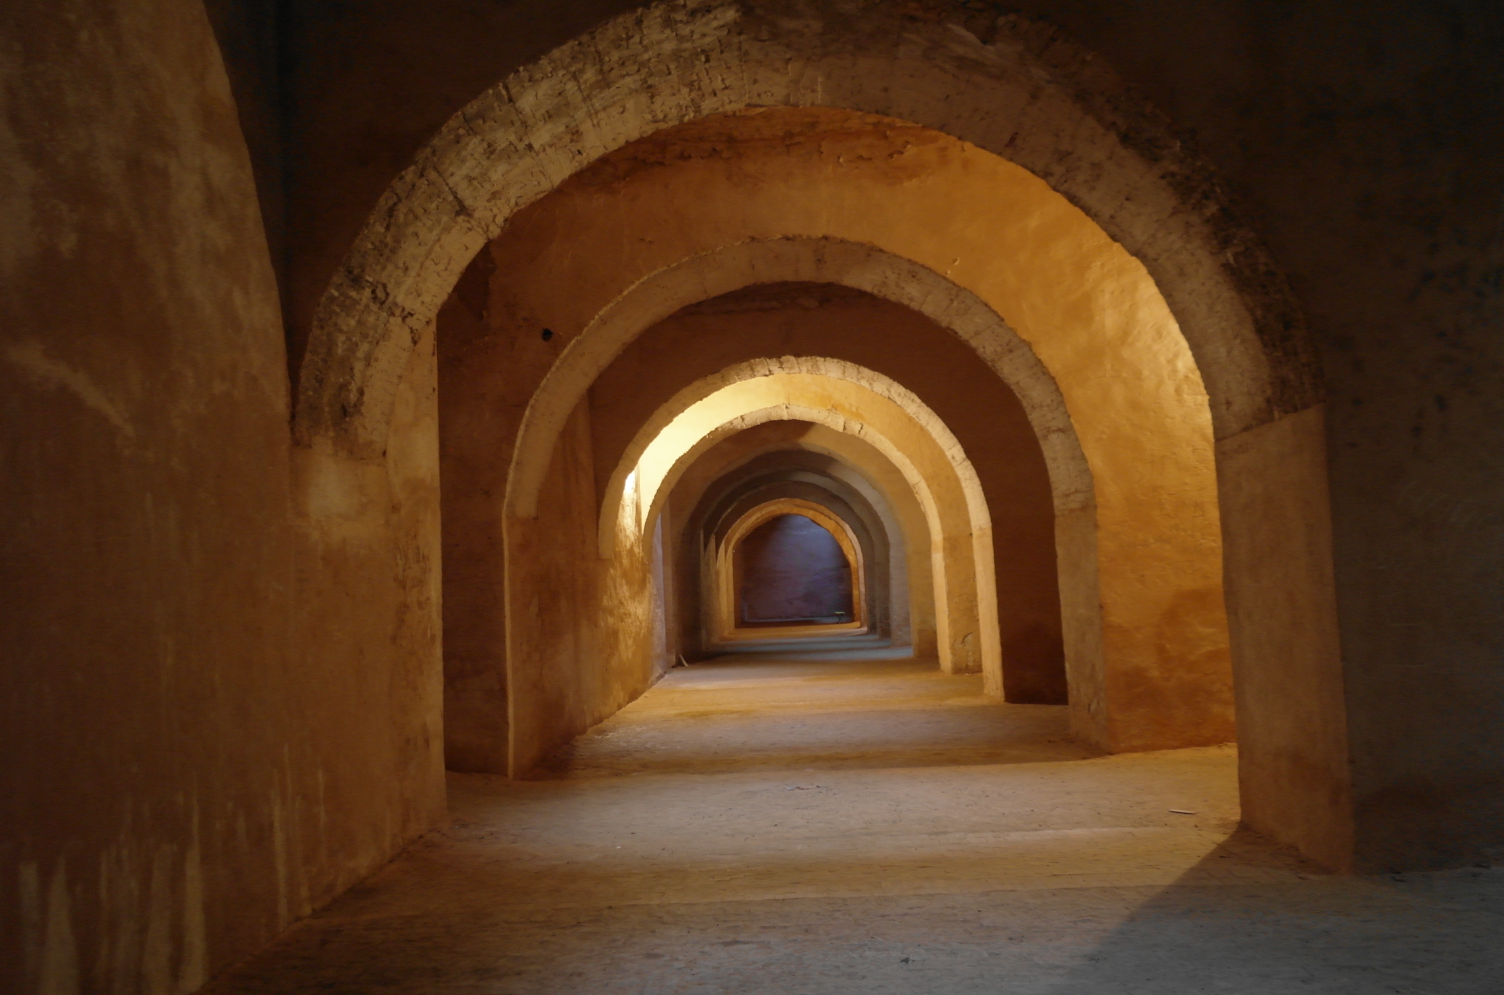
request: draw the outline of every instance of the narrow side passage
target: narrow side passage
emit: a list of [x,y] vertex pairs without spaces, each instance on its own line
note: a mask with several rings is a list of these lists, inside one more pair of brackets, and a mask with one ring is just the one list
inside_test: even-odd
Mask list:
[[886,658],[870,637],[852,637],[844,654],[746,654],[674,671],[640,699],[569,746],[530,781],[451,775],[452,828],[435,833],[211,989],[220,993],[292,995],[299,992],[464,993],[962,993],[1070,995],[1152,991],[1159,995],[1225,990],[1246,995],[1393,991],[1476,992],[1504,973],[1504,949],[1492,941],[1504,903],[1504,871],[1478,870],[1380,879],[1327,877],[1257,839],[1237,831],[1236,755],[1230,746],[1098,757],[1066,739],[1064,707],[1001,704],[983,697],[980,675],[944,675],[923,661]]

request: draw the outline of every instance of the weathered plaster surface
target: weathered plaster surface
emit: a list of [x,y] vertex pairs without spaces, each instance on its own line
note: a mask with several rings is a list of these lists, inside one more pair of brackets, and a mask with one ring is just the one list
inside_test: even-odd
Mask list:
[[[1319,406],[1218,443],[1223,505],[1247,526],[1227,533],[1229,604],[1238,606],[1228,622],[1236,633],[1234,663],[1240,690],[1239,730],[1245,817],[1252,827],[1268,833],[1276,826],[1305,843],[1308,854],[1330,868],[1352,866],[1353,819],[1342,662],[1334,606],[1329,499],[1325,475],[1324,406]],[[1237,588],[1246,585],[1250,595],[1239,598]]]
[[602,559],[597,552],[594,482],[587,407],[582,404],[559,441],[536,520],[506,519],[506,558],[499,566],[505,575],[506,642],[504,656],[508,708],[506,768],[489,772],[524,776],[537,762],[576,735],[607,717],[646,690],[662,665],[653,655],[652,532],[633,531],[613,558]]
[[0,477],[4,666],[0,671],[0,991],[187,993],[353,883],[442,816],[444,789],[438,753],[437,549],[430,337],[397,371],[387,457],[367,464],[294,452],[277,290],[246,148],[210,25],[196,2],[9,4],[0,9]]

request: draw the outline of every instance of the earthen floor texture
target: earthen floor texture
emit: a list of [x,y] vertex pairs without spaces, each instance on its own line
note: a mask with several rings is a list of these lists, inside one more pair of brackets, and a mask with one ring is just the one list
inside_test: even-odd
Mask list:
[[639,701],[579,739],[527,782],[460,774],[451,777],[452,828],[430,834],[378,873],[211,987],[216,993],[499,993],[529,995],[700,993],[1006,993],[1010,995],[1380,993],[1504,993],[1504,871],[1488,869],[1345,879],[1324,874],[1237,828],[1236,756],[1229,747],[1103,757],[1070,741],[1062,707],[1001,705],[982,697],[979,677],[941,675],[929,664],[896,659],[796,661],[745,658],[675,670]]

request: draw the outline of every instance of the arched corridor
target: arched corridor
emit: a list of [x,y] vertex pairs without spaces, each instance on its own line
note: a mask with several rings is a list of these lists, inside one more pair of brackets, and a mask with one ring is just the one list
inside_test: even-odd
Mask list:
[[[1234,734],[1211,418],[1194,359],[1148,274],[1062,198],[989,153],[901,121],[817,109],[713,116],[649,136],[603,158],[520,212],[469,269],[480,310],[440,309],[441,421],[468,429],[444,434],[451,472],[444,474],[450,535],[446,571],[503,577],[510,599],[504,641],[466,653],[467,681],[487,655],[512,688],[477,734],[450,724],[451,741],[490,738],[492,761],[461,766],[521,774],[550,750],[642,692],[654,671],[687,647],[654,643],[648,563],[678,558],[669,496],[687,466],[726,437],[772,420],[805,420],[872,443],[903,475],[929,520],[938,661],[947,672],[983,671],[993,692],[1060,701],[1071,683],[1075,733],[1113,751],[1224,742]],[[832,285],[836,304],[888,295],[917,306],[888,313],[886,339],[826,313],[800,322],[787,312],[820,311]],[[909,260],[946,254],[1008,264],[990,276],[994,305]],[[1013,245],[984,242],[958,215],[965,189],[1002,224],[1035,233]],[[580,501],[599,503],[600,576],[593,582],[562,554],[586,539]],[[499,547],[472,539],[497,530],[492,505],[464,499],[468,491],[506,494],[506,539]],[[933,404],[952,403],[970,442],[909,386],[927,366]],[[498,417],[491,384],[507,383],[520,416]],[[970,450],[995,460],[990,502]],[[448,584],[447,603],[453,607],[491,588]],[[522,363],[515,348],[536,325],[547,329]],[[471,643],[470,626],[445,625],[448,646]],[[568,609],[540,613],[542,591],[556,592]],[[599,637],[579,631],[575,619],[609,619]],[[1032,330],[1026,340],[1005,322],[999,307]],[[594,475],[593,494],[570,480],[579,472]],[[1115,393],[1096,389],[1107,378],[1133,386]],[[891,375],[842,358],[860,355]],[[933,340],[962,341],[947,355]],[[902,180],[902,198],[881,192]],[[689,196],[694,213],[671,207]]]
[[1246,0],[558,0],[363,0],[16,0],[0,14],[0,556],[5,557],[0,701],[0,992],[40,995],[303,992],[1248,992],[1488,992],[1504,965],[1488,937],[1504,904],[1504,660],[1499,190],[1504,188],[1504,13],[1405,0],[1362,18],[1322,0],[1276,12]]

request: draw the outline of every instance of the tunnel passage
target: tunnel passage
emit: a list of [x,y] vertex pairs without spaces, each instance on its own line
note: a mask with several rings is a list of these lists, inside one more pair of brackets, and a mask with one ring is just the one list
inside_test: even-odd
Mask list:
[[[1251,823],[1340,864],[1346,824],[1326,818],[1350,798],[1329,572],[1320,556],[1330,530],[1320,487],[1293,503],[1268,468],[1294,466],[1318,481],[1323,467],[1319,378],[1294,303],[1266,273],[1256,237],[1226,225],[1215,186],[1170,153],[1147,159],[1098,113],[1098,81],[1055,85],[1059,67],[1010,34],[986,53],[960,54],[948,30],[903,26],[898,47],[853,63],[849,41],[819,18],[747,18],[744,6],[663,3],[649,21],[616,22],[577,49],[591,58],[631,37],[634,55],[604,69],[605,87],[558,86],[556,57],[494,87],[455,115],[387,193],[318,306],[304,359],[295,429],[309,449],[345,461],[375,459],[385,450],[393,375],[487,239],[498,280],[466,302],[482,337],[437,362],[449,381],[466,365],[488,410],[456,410],[442,398],[445,696],[479,701],[488,758],[524,771],[544,746],[599,721],[649,686],[669,647],[653,633],[663,521],[634,511],[633,472],[604,474],[627,542],[613,546],[614,519],[590,514],[594,383],[630,340],[677,309],[763,281],[840,283],[922,311],[975,349],[1021,399],[1050,465],[1065,664],[1073,731],[1113,753],[1243,739]],[[508,254],[523,219],[529,209],[545,222],[543,250]],[[452,565],[456,534],[476,538],[473,561]],[[471,472],[466,494],[451,488],[458,468]],[[964,631],[952,655],[971,656]],[[592,520],[608,541],[589,543]]]
[[786,514],[770,519],[744,537],[734,553],[738,595],[738,624],[744,626],[776,626],[794,624],[828,624],[849,621],[854,611],[851,566],[834,536],[821,525],[802,515]]
[[[720,560],[725,559],[728,579],[734,541],[773,515],[750,519],[757,510],[791,512],[820,509],[806,517],[840,529],[836,541],[847,535],[859,567],[852,581],[857,614],[865,619],[865,631],[896,646],[910,647],[917,658],[934,659],[937,654],[930,539],[922,508],[899,471],[871,445],[825,427],[801,421],[775,421],[739,432],[713,447],[691,465],[673,489],[666,506],[665,559],[672,595],[666,603],[667,620],[681,653],[690,661],[712,658],[725,649],[724,628],[735,626],[734,596],[728,597],[725,626],[720,617]],[[807,634],[839,634],[844,626],[826,625],[811,629]]]
[[[446,730],[465,769],[520,771],[634,698],[675,661],[738,639],[724,550],[684,530],[699,501],[671,499],[678,479],[721,441],[769,421],[801,421],[872,444],[904,481],[887,492],[915,491],[926,530],[904,529],[911,561],[929,558],[936,655],[944,673],[984,672],[988,692],[1013,701],[1069,700],[1073,734],[1112,752],[1226,742],[1234,732],[1211,402],[1189,342],[1143,265],[1036,177],[982,149],[903,121],[809,108],[737,112],[664,129],[585,168],[510,219],[472,266],[438,322],[445,596]],[[890,594],[872,615],[875,639],[899,612]],[[929,616],[908,584],[910,620]],[[916,652],[927,627],[910,627]],[[1001,416],[982,418],[982,398]],[[947,232],[944,252],[928,235]]]

